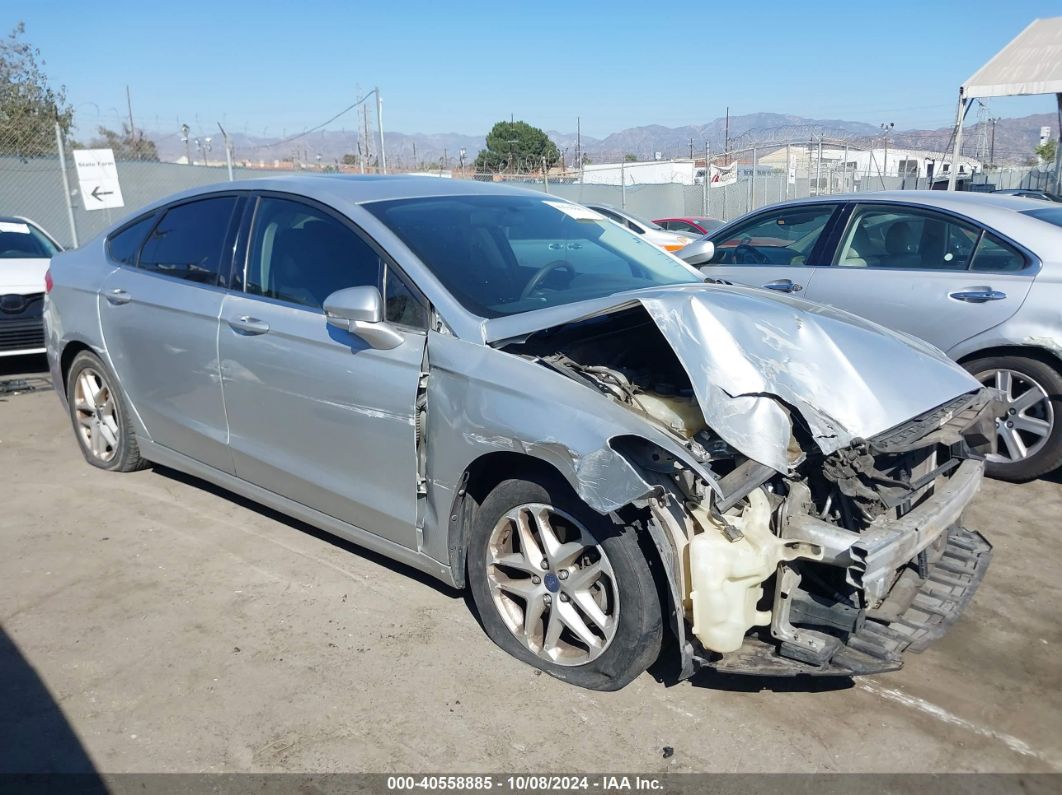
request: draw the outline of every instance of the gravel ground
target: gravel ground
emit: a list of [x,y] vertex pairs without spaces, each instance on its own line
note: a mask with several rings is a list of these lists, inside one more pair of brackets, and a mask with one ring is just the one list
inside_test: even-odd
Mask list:
[[[463,595],[396,564],[193,479],[161,468],[120,476],[85,465],[55,394],[44,391],[0,397],[0,704],[0,770],[95,770],[109,772],[335,771],[532,772],[958,771],[1043,772],[1062,770],[1062,589],[1057,569],[1062,495],[1059,474],[1021,486],[987,481],[967,518],[995,544],[994,562],[972,606],[948,636],[895,673],[856,680],[766,680],[705,674],[669,688],[646,674],[618,693],[593,693],[568,686],[511,659],[484,636]],[[0,378],[22,372],[43,376],[39,359],[0,360]]]

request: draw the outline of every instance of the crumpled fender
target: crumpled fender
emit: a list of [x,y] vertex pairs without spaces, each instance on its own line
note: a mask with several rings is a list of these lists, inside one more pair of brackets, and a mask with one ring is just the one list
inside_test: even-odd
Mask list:
[[494,451],[520,453],[542,460],[556,469],[591,508],[605,515],[648,495],[655,489],[629,460],[609,444],[616,437],[641,437],[703,471],[681,445],[638,415],[574,381],[524,358],[432,331],[427,339],[429,368],[424,447],[426,455],[427,503],[423,525],[423,550],[442,562],[448,559],[448,522],[462,475],[477,458]]

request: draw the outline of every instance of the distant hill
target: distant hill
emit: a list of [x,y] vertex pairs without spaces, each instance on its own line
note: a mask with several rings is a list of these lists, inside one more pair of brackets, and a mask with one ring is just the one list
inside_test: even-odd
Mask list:
[[[694,154],[703,153],[705,139],[714,153],[723,151],[727,121],[721,117],[704,124],[673,127],[650,125],[628,128],[600,139],[582,135],[581,150],[595,162],[618,161],[629,153],[645,161],[659,153],[664,158],[689,156],[692,138]],[[791,115],[762,112],[729,117],[730,150],[822,138],[865,146],[881,145],[881,131],[877,126],[861,122],[832,119],[815,119]],[[236,159],[258,162],[290,161],[332,163],[357,152],[359,132],[353,130],[320,131],[292,140],[232,134]],[[485,136],[454,133],[414,134],[386,131],[388,165],[397,168],[439,167],[445,157],[447,166],[457,166],[461,149],[465,149],[465,162],[470,163],[485,144]],[[995,162],[1019,164],[1032,155],[1042,125],[1057,131],[1057,118],[1053,113],[998,120],[995,131]],[[943,151],[950,141],[951,127],[928,130],[894,130],[889,137],[890,145]],[[968,124],[964,133],[963,154],[977,156],[990,145],[988,132],[982,138],[979,124]],[[155,135],[161,160],[173,162],[185,155],[185,148],[176,135]],[[576,133],[549,131],[550,137],[573,164],[577,145]],[[212,163],[225,158],[217,135],[210,156]],[[369,143],[369,152],[374,158],[379,144],[374,137]],[[200,159],[193,147],[192,159]]]

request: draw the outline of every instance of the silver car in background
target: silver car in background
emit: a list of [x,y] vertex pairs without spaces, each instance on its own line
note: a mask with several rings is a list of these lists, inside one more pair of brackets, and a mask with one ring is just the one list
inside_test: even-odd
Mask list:
[[[837,307],[933,343],[983,383],[1000,389],[1007,402],[997,420],[998,451],[989,457],[988,475],[1009,480],[1028,480],[1058,468],[1062,457],[1062,206],[1007,195],[936,191],[898,191],[805,199],[774,205],[741,218],[683,249],[678,255],[714,279],[757,286]],[[898,369],[895,377],[917,388],[910,374]]]
[[896,669],[904,651],[924,648],[959,616],[986,571],[991,546],[961,522],[992,448],[993,394],[932,347],[849,315],[759,290],[706,284],[697,270],[588,208],[531,191],[457,180],[320,176],[232,183],[188,192],[151,206],[52,263],[45,312],[49,364],[85,459],[103,470],[130,471],[155,461],[209,481],[470,590],[487,634],[507,652],[568,682],[598,690],[622,687],[658,658],[668,632],[683,676],[701,665],[750,674],[858,674]]

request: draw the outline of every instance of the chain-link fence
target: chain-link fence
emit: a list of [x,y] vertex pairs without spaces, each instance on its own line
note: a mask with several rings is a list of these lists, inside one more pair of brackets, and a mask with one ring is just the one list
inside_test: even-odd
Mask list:
[[[897,159],[896,153],[836,145],[825,151],[820,140],[665,161],[588,164],[578,171],[532,159],[499,172],[476,173],[474,166],[423,171],[443,177],[499,181],[539,190],[575,201],[606,203],[649,218],[705,215],[730,220],[760,207],[788,199],[869,191],[941,188],[946,174],[929,172],[930,157]],[[329,171],[360,173],[380,171],[368,158],[350,163],[321,164],[306,156],[266,163],[265,158],[234,160],[232,150],[218,151],[198,162],[194,156],[181,163],[157,161],[149,149],[132,145],[114,148],[123,206],[96,210],[91,196],[83,196],[75,164],[75,150],[85,148],[71,142],[56,125],[39,125],[0,137],[0,215],[24,216],[36,222],[66,247],[87,241],[104,229],[143,206],[175,192],[231,179]],[[961,175],[965,189],[1022,188],[1049,189],[1054,183],[1054,173],[1033,167],[985,170],[973,161]],[[946,163],[942,155],[935,162]]]

